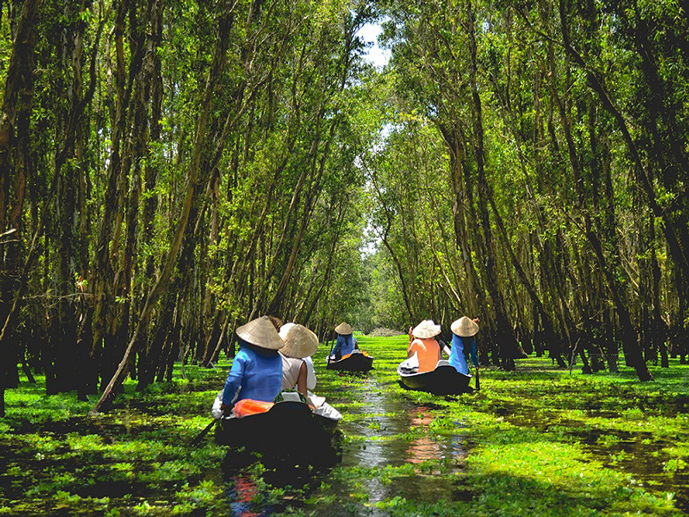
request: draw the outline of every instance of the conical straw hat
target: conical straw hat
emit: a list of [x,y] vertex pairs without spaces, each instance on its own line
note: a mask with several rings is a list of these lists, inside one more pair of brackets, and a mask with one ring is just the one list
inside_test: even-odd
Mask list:
[[412,333],[415,338],[425,339],[429,338],[433,338],[441,332],[441,326],[434,323],[433,320],[424,320],[413,329]]
[[267,316],[262,316],[240,327],[236,330],[237,336],[246,342],[255,346],[271,350],[278,350],[284,348],[284,343],[282,339],[279,335],[274,325]]
[[347,335],[352,334],[353,330],[351,326],[347,323],[343,322],[336,327],[334,328],[335,332],[341,335]]
[[291,322],[282,325],[279,330],[279,334],[281,338],[285,341],[287,334],[291,328],[295,326],[295,323]]
[[471,337],[478,333],[479,327],[476,322],[466,316],[465,315],[451,324],[451,329],[453,333],[461,337]]
[[[318,338],[313,332],[304,326],[299,324],[293,324],[286,333],[285,341],[285,345],[281,352],[285,357],[300,358],[309,357],[315,353],[318,347]],[[282,327],[281,332],[282,335]]]

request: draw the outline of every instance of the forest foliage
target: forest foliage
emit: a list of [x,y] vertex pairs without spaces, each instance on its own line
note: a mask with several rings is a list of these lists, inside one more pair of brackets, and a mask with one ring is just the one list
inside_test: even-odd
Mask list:
[[413,321],[432,316],[446,328],[460,314],[482,317],[483,361],[509,368],[526,352],[547,350],[563,366],[578,355],[585,371],[617,370],[619,351],[641,380],[652,380],[646,361],[667,363],[668,353],[686,360],[687,280],[687,145],[686,78],[688,50],[686,2],[539,1],[535,2],[380,2],[385,17],[383,41],[392,49],[392,60],[383,79],[386,91],[383,107],[391,130],[382,149],[368,149],[364,162],[375,192],[374,218],[399,291],[398,312]]
[[[549,353],[560,365],[580,356],[585,371],[616,370],[620,351],[641,380],[651,380],[646,362],[686,356],[689,267],[687,108],[687,1],[464,1],[139,0],[11,0],[0,3],[0,76],[4,85],[0,123],[0,357],[0,391],[18,384],[18,367],[44,371],[48,394],[77,389],[81,398],[103,391],[98,409],[126,375],[135,376],[141,388],[170,377],[174,360],[210,362],[231,345],[235,326],[263,313],[306,324],[325,339],[336,322],[347,318],[367,330],[381,325],[402,329],[429,317],[446,327],[461,314],[481,317],[481,360],[510,369],[525,352]],[[380,70],[366,63],[359,29],[368,23],[382,23],[382,43],[392,50],[392,60]]]

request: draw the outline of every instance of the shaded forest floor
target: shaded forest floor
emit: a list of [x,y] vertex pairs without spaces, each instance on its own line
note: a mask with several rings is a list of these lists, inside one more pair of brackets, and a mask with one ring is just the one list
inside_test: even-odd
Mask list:
[[669,369],[651,367],[656,382],[639,384],[632,369],[623,368],[621,373],[588,375],[556,369],[547,358],[518,360],[516,373],[481,368],[481,392],[447,398],[401,389],[394,368],[405,356],[407,336],[380,338],[361,337],[360,346],[375,356],[374,370],[362,376],[325,371],[326,347],[322,345],[315,358],[318,376],[317,392],[342,412],[345,443],[341,463],[322,471],[290,466],[270,470],[258,463],[229,469],[225,460],[238,457],[213,443],[212,435],[194,449],[188,444],[210,421],[209,408],[232,362],[224,359],[215,369],[178,368],[173,384],[157,384],[137,394],[131,381],[108,414],[87,417],[92,404],[78,402],[74,393],[45,397],[42,384],[21,386],[6,393],[8,417],[0,421],[0,515],[324,515],[592,515],[683,515],[689,512],[689,367],[672,362]]

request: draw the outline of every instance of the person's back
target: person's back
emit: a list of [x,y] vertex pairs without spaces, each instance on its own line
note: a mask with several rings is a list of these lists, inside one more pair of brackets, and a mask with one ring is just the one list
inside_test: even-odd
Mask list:
[[277,351],[266,350],[241,342],[239,351],[234,359],[233,364],[225,385],[223,401],[226,405],[230,406],[239,388],[240,390],[235,402],[244,399],[249,399],[272,402],[279,392],[281,388],[283,371],[281,358]]
[[352,334],[347,335],[338,335],[335,348],[334,353],[337,357],[344,357],[344,356],[352,353],[354,349],[354,342]]
[[464,316],[452,323],[451,328],[453,333],[452,338],[452,347],[449,360],[450,364],[460,373],[467,375],[469,374],[469,370],[466,357],[469,353],[475,367],[478,367],[478,362],[476,344],[473,336],[479,331],[478,318],[472,320]]
[[307,367],[307,390],[314,390],[317,384],[317,380],[315,372],[315,368],[311,357],[305,357],[304,361]]
[[336,343],[331,353],[335,360],[338,360],[354,351],[356,345],[356,341],[353,336],[353,328],[347,322],[343,322],[334,328],[335,332],[338,334]]
[[280,335],[285,343],[285,347],[281,351],[283,368],[282,389],[287,390],[297,389],[304,397],[308,396],[309,383],[315,388],[315,372],[311,372],[313,378],[310,380],[309,362],[313,371],[313,366],[309,358],[318,349],[318,338],[312,331],[300,324],[286,323],[280,330]]
[[281,389],[293,390],[297,384],[302,366],[306,362],[300,358],[285,357],[282,353],[281,356],[283,372]]
[[418,373],[434,370],[438,362],[442,357],[441,350],[439,345],[435,338],[441,331],[440,325],[436,325],[432,320],[424,320],[411,331],[411,336],[414,338],[408,347],[408,357],[412,357],[416,353],[419,364]]
[[468,366],[465,355],[464,339],[472,339],[470,338],[463,338],[453,333],[451,351],[449,359],[450,364],[460,373],[467,375],[469,373]]
[[420,373],[434,370],[441,357],[440,347],[435,338],[415,338],[409,347],[408,353],[409,357],[416,353],[419,364],[418,372]]

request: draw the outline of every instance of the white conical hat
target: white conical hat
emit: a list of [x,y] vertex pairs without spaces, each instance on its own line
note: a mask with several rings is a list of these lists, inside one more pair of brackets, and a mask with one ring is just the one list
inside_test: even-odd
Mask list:
[[424,320],[413,329],[412,333],[415,338],[425,339],[429,338],[433,338],[441,332],[441,326],[435,324],[433,320]]
[[284,337],[285,345],[281,352],[285,357],[300,358],[309,357],[315,353],[318,347],[318,338],[313,332],[304,326],[299,324],[287,324],[282,327],[280,333],[282,336],[284,326],[291,325],[287,330]]
[[479,327],[476,322],[466,316],[462,316],[461,318],[455,321],[451,325],[451,329],[453,333],[461,337],[471,337],[477,334],[479,330]]
[[343,322],[336,327],[334,328],[335,332],[341,335],[347,335],[352,334],[353,330],[351,326],[347,323]]
[[284,346],[284,342],[278,333],[274,325],[267,316],[262,316],[240,327],[236,330],[237,336],[246,342],[255,346],[271,350],[281,350]]

